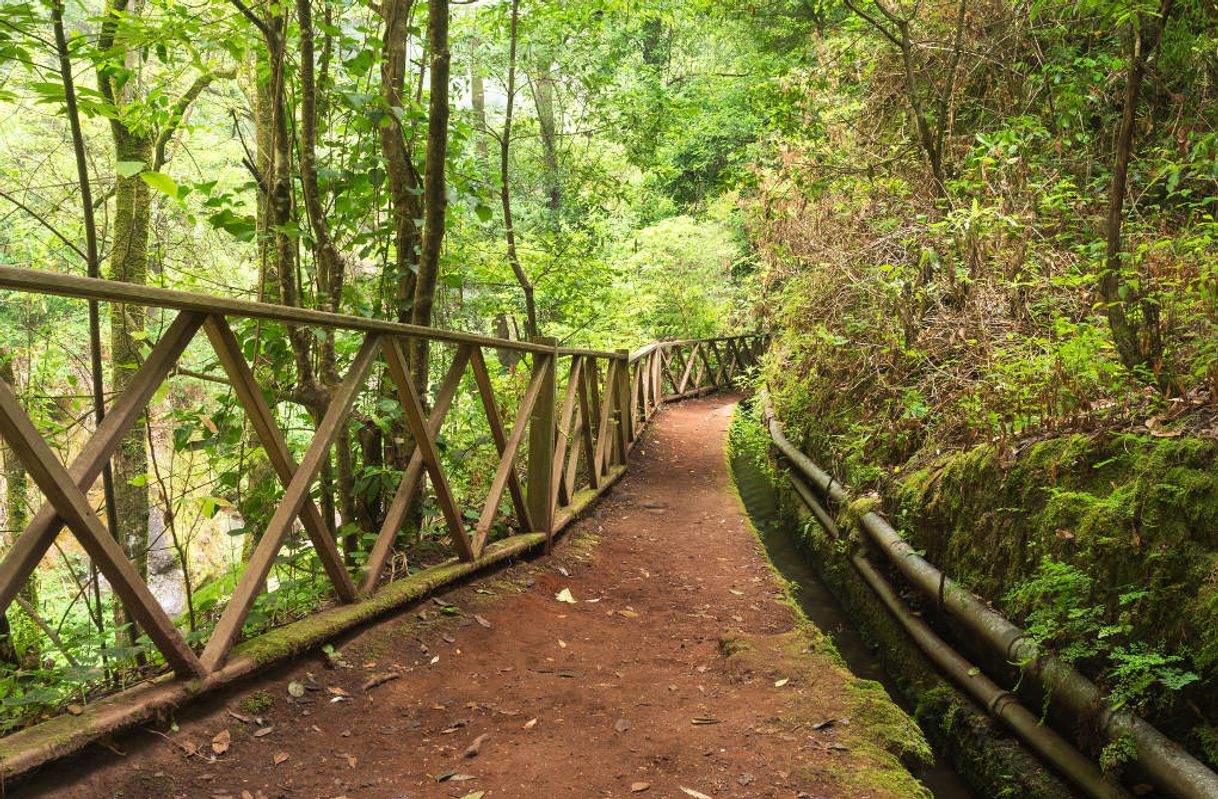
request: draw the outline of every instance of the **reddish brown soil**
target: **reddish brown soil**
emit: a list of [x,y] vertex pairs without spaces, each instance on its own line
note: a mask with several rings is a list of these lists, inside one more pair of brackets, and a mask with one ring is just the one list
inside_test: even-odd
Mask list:
[[[636,450],[631,471],[590,517],[579,523],[550,557],[518,565],[443,595],[455,613],[428,601],[338,644],[344,662],[332,668],[320,652],[182,713],[177,726],[135,731],[14,789],[9,795],[64,797],[169,797],[417,799],[485,794],[485,799],[544,797],[763,797],[890,796],[890,790],[849,788],[851,774],[871,768],[888,756],[852,741],[850,722],[813,726],[852,712],[844,685],[851,679],[799,626],[731,491],[723,450],[733,399],[714,396],[666,408]],[[211,743],[225,729],[232,738],[226,752],[213,757]],[[370,677],[394,670],[402,676],[366,691]],[[266,709],[251,713],[248,700],[262,692],[272,700]],[[291,680],[310,687],[301,700],[288,695]],[[577,601],[570,605],[555,598],[566,587]],[[476,739],[484,740],[476,757],[464,754]],[[453,772],[473,779],[436,781]],[[229,711],[262,719],[242,722]]]

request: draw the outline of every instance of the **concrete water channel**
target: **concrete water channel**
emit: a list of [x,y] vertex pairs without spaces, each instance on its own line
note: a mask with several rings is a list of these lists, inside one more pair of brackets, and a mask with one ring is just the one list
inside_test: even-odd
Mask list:
[[[768,477],[747,453],[732,454],[730,464],[733,478],[750,519],[759,534],[763,547],[776,570],[792,587],[793,598],[810,621],[830,637],[849,669],[857,676],[877,682],[882,685],[894,702],[912,714],[912,709],[843,607],[817,574],[798,535],[780,513],[776,492]],[[971,789],[940,753],[936,752],[936,763],[919,774],[919,778],[936,799],[979,799],[978,794]]]

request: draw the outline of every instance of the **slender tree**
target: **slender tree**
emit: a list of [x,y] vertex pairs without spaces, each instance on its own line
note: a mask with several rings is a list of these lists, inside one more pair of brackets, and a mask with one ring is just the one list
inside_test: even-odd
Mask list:
[[530,339],[539,335],[539,330],[533,286],[519,259],[512,209],[510,173],[510,152],[512,131],[518,40],[519,0],[512,0],[509,27],[509,56],[503,131],[500,137],[500,160],[501,204],[503,210],[508,261],[524,297],[526,313],[526,334]]

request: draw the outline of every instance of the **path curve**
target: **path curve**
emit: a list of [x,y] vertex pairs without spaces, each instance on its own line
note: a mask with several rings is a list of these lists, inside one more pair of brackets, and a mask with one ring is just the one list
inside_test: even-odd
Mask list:
[[[550,557],[524,563],[442,595],[453,611],[427,601],[339,643],[343,663],[332,668],[320,652],[195,706],[178,717],[178,727],[137,730],[10,791],[9,796],[274,799],[420,799],[476,796],[492,799],[547,797],[879,797],[919,795],[920,788],[892,753],[920,749],[920,737],[882,692],[849,676],[824,638],[793,610],[745,518],[726,469],[725,439],[736,399],[721,394],[664,408],[634,452],[631,471],[588,518],[578,523]],[[290,681],[310,688],[300,701],[288,696]],[[401,676],[365,691],[369,680],[396,672]],[[566,589],[574,604],[556,599]]]

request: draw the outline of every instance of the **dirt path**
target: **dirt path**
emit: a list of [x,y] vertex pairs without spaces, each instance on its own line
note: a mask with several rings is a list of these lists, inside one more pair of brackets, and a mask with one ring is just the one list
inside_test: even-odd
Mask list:
[[[443,595],[451,610],[426,602],[338,644],[342,663],[330,667],[321,652],[192,709],[178,719],[178,729],[139,730],[27,784],[9,795],[71,797],[183,797],[377,799],[584,797],[878,797],[918,795],[919,788],[889,750],[918,750],[921,739],[881,692],[848,676],[827,643],[793,611],[746,523],[725,467],[724,445],[733,399],[712,396],[664,410],[636,451],[630,475],[546,558],[524,563]],[[369,679],[396,670],[401,677],[365,691]],[[216,735],[229,736],[226,752],[211,758]],[[290,681],[306,687],[303,699],[289,697]],[[555,598],[566,588],[575,604]]]

